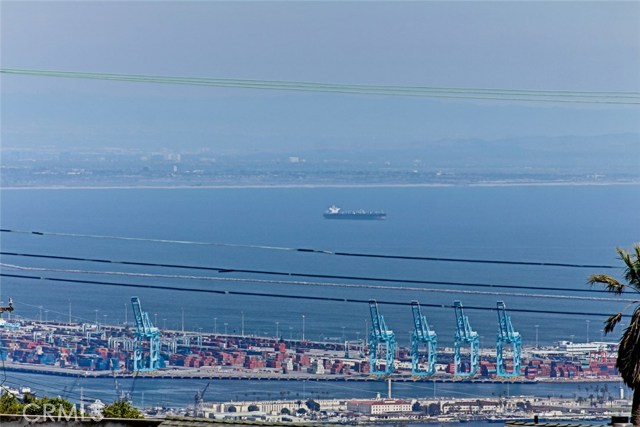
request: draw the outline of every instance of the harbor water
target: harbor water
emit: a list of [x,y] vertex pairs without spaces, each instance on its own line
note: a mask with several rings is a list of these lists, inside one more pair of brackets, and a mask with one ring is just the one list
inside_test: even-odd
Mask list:
[[[157,327],[196,332],[212,332],[336,341],[363,339],[370,325],[367,300],[376,299],[389,327],[395,331],[399,344],[407,346],[413,325],[409,306],[390,304],[419,300],[431,326],[437,333],[439,346],[452,346],[454,330],[453,300],[462,300],[472,326],[481,335],[481,347],[493,347],[497,330],[496,300],[504,300],[525,345],[550,345],[563,339],[578,342],[618,339],[617,333],[603,337],[602,321],[625,305],[607,293],[585,293],[587,276],[596,273],[618,275],[622,270],[513,264],[413,260],[339,256],[329,252],[380,254],[480,260],[620,266],[615,247],[629,248],[639,240],[640,187],[636,185],[508,186],[357,188],[22,189],[1,191],[1,223],[4,230],[47,232],[42,234],[2,232],[2,252],[225,269],[225,273],[197,268],[172,268],[2,255],[3,272],[56,278],[112,283],[92,284],[2,277],[2,300],[12,296],[16,309],[11,319],[30,318],[112,324],[132,321],[130,297],[136,295]],[[323,384],[240,382],[223,381],[208,392],[211,399],[246,398],[245,393],[270,393],[273,398],[280,397],[281,389],[295,393],[330,392],[328,396],[375,395],[384,384],[339,383]],[[139,380],[134,389],[157,404],[161,395],[183,396],[170,403],[190,402],[203,381]],[[381,210],[388,214],[385,221],[325,221],[321,213],[332,204],[349,209]],[[484,396],[503,392],[500,385],[464,385],[448,392]],[[101,379],[82,380],[86,395],[113,394],[113,387]],[[15,382],[19,377],[61,388],[75,380],[7,373]],[[431,384],[397,385],[399,395],[432,393]],[[543,394],[571,394],[571,386],[534,385]],[[187,292],[117,286],[112,284],[190,288]],[[243,292],[255,295],[197,292],[192,290]],[[511,394],[530,394],[512,384]],[[322,250],[326,253],[300,252],[290,248]],[[119,236],[141,240],[101,238],[97,236]],[[307,298],[330,296],[344,301]],[[259,275],[234,270],[262,271]]]

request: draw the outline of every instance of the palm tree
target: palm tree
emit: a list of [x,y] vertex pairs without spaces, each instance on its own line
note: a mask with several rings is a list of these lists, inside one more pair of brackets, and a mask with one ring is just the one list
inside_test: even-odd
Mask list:
[[[635,426],[640,426],[640,305],[636,305],[628,327],[624,331],[620,340],[616,365],[625,384],[634,391],[631,415],[631,420]],[[605,285],[607,291],[618,295],[631,290],[640,293],[640,244],[634,244],[635,255],[630,253],[623,249],[617,248],[618,255],[625,264],[624,278],[627,283],[621,283],[616,279],[607,275],[591,275],[587,282],[592,285],[597,283]],[[623,312],[632,304],[636,304],[640,301],[635,301],[625,306],[621,311],[610,316],[605,322],[604,334],[612,332],[617,324],[621,321]]]

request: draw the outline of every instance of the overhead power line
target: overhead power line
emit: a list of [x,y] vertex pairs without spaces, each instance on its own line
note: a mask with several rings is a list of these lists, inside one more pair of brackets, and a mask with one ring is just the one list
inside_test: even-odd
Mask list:
[[[224,290],[189,288],[170,286],[113,282],[89,280],[71,279],[33,275],[0,273],[0,277],[41,281],[48,282],[79,284],[116,287],[161,290],[179,292],[186,292],[206,294],[229,295],[250,297],[275,298],[294,300],[306,300],[347,303],[370,303],[369,299],[346,298],[323,296],[299,295],[255,292],[231,290]],[[610,315],[604,313],[568,311],[545,310],[535,309],[524,309],[510,308],[509,312],[516,312],[542,314],[551,314],[571,316],[580,316],[607,317]],[[411,306],[410,302],[382,300],[376,300],[378,304],[402,306]],[[454,307],[453,305],[443,304],[420,303],[422,307],[440,308],[449,309]],[[464,305],[465,310],[495,311],[497,309],[491,307],[469,306]],[[631,315],[623,315],[628,317]]]
[[391,283],[436,285],[448,286],[471,287],[498,289],[511,289],[545,291],[560,291],[582,293],[602,293],[606,291],[587,288],[580,288],[576,289],[547,286],[522,286],[481,283],[476,283],[411,279],[356,276],[286,272],[270,270],[262,270],[240,269],[224,267],[198,266],[193,266],[177,264],[169,264],[152,262],[124,261],[51,255],[8,252],[2,251],[0,255],[41,259],[48,259],[66,261],[89,262],[93,263],[148,267],[156,267],[176,269],[186,269],[204,271],[213,271],[226,274],[231,273],[256,274],[268,276],[278,276],[349,280]]
[[344,283],[274,280],[249,278],[238,278],[203,276],[158,274],[87,270],[60,269],[20,266],[10,264],[0,263],[0,267],[20,271],[62,273],[76,275],[102,275],[127,277],[199,281],[205,281],[235,283],[252,283],[270,285],[341,288],[346,289],[359,289],[410,292],[463,294],[468,295],[486,295],[506,297],[520,297],[542,299],[555,299],[578,300],[596,302],[632,302],[636,300],[622,299],[618,297],[600,297],[531,293],[518,292],[463,290],[455,289],[440,289],[416,287]]
[[[28,307],[34,309],[41,309],[44,307],[41,305],[36,305],[27,303],[23,301],[14,299],[13,301],[15,306],[21,306]],[[72,315],[71,318],[78,322],[93,323],[93,320],[85,317],[76,315]],[[69,312],[63,312],[59,311],[49,308],[46,309],[54,315],[58,315],[60,316],[67,317]]]
[[[27,377],[22,372],[7,370],[7,379],[6,383],[15,387],[21,387],[26,385],[34,389],[40,390],[44,396],[50,396],[48,397],[68,395],[68,397],[76,400],[80,400],[81,394],[79,391],[75,391],[71,389],[67,390],[67,389],[58,385],[54,382],[48,383],[39,382]],[[98,399],[98,397],[83,392],[83,398],[89,401]],[[84,379],[79,373],[74,379]],[[69,379],[73,379],[74,377],[69,376]]]
[[267,90],[357,94],[368,95],[402,96],[479,100],[566,103],[636,105],[640,105],[640,92],[625,91],[619,92],[587,91],[522,90],[491,88],[474,88],[452,87],[347,84],[289,81],[280,81],[257,79],[208,78],[106,73],[64,71],[16,69],[2,68],[0,73],[44,77],[99,80],[199,86]]
[[44,231],[31,231],[7,229],[0,229],[1,233],[8,233],[25,234],[39,236],[47,236],[81,238],[118,240],[170,244],[239,248],[297,252],[339,256],[367,258],[396,259],[403,260],[448,262],[490,264],[515,265],[549,267],[586,268],[609,269],[620,268],[612,265],[585,264],[536,261],[493,260],[481,259],[457,258],[380,254],[336,251],[324,249],[302,248],[287,247],[270,245],[259,245],[209,242],[182,240],[161,239],[87,234],[50,232]]

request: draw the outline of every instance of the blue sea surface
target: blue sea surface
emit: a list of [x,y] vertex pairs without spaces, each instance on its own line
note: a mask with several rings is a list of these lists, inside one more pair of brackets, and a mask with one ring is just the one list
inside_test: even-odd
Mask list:
[[[16,308],[13,316],[67,320],[70,305],[73,319],[79,321],[122,324],[126,315],[131,323],[130,297],[139,295],[143,308],[159,327],[181,329],[183,316],[186,330],[243,333],[257,335],[302,338],[303,326],[306,339],[356,340],[363,337],[370,324],[367,299],[404,303],[419,300],[432,328],[437,332],[439,346],[452,346],[455,323],[453,310],[429,305],[450,306],[456,298],[463,302],[473,328],[481,335],[481,347],[494,347],[497,329],[496,300],[504,300],[525,345],[534,345],[537,331],[540,346],[563,340],[602,340],[602,321],[625,305],[608,294],[566,291],[588,289],[586,277],[597,272],[620,276],[621,269],[576,268],[365,258],[269,249],[11,233],[0,233],[2,251],[137,262],[390,279],[388,283],[365,280],[248,274],[3,256],[1,263],[62,271],[19,271],[3,266],[4,273],[174,287],[254,292],[292,296],[325,296],[366,301],[360,303],[140,289],[2,277],[2,299],[13,298]],[[400,188],[71,189],[1,190],[1,225],[3,229],[295,248],[308,248],[346,252],[474,259],[610,265],[621,265],[614,248],[629,248],[639,240],[640,186],[593,186],[500,186]],[[395,331],[400,345],[408,345],[412,324],[411,312],[408,306],[379,304],[388,326]],[[340,221],[323,219],[322,212],[333,203],[346,209],[384,210],[388,214],[386,221]],[[514,289],[432,284],[405,284],[401,280],[509,285]],[[530,310],[595,313],[591,316],[518,312]],[[386,288],[316,286],[310,282],[382,286]],[[138,276],[150,273],[156,275],[208,276],[217,280]],[[129,276],[88,274],[88,270],[133,273]],[[542,292],[517,288],[525,286],[550,287]],[[240,281],[235,279],[269,280],[273,282]],[[616,332],[605,339],[617,340]],[[81,275],[67,270],[83,270]]]
[[[477,259],[617,265],[615,247],[631,248],[639,240],[640,187],[636,186],[507,186],[497,187],[386,188],[149,189],[59,190],[4,190],[1,194],[1,226],[5,229],[316,249],[347,252]],[[104,281],[307,296],[319,296],[449,305],[457,298],[466,306],[494,308],[497,300],[505,300],[508,309],[532,309],[610,313],[622,307],[619,302],[561,299],[565,296],[603,298],[612,295],[474,287],[399,283],[400,279],[558,288],[587,289],[586,280],[591,273],[620,274],[618,270],[360,258],[279,250],[1,233],[3,251],[101,259],[310,274],[386,278],[393,282],[307,278],[129,266],[3,256],[2,263],[46,268],[216,277],[224,279],[246,279],[359,284],[401,288],[407,286],[426,289],[419,291],[200,280],[103,275],[78,277]],[[2,278],[2,298],[13,297],[19,317],[38,317],[42,305],[51,319],[67,320],[69,301],[74,319],[122,324],[132,294],[140,297],[145,310],[157,317],[158,326],[180,328],[183,308],[186,329],[212,331],[215,317],[219,332],[227,322],[229,332],[240,332],[242,315],[246,334],[275,335],[277,321],[280,334],[301,337],[304,314],[306,339],[343,336],[350,340],[363,335],[369,314],[367,304],[150,290]],[[602,317],[528,314],[512,312],[513,325],[522,333],[526,344],[531,344],[538,323],[540,345],[566,339],[586,340],[586,320],[590,320],[590,340],[600,339]],[[389,214],[386,221],[346,221],[324,220],[321,213],[332,203],[348,208],[381,209]],[[389,328],[396,330],[401,344],[405,344],[412,326],[409,307],[380,304]],[[443,346],[452,343],[454,320],[453,309],[423,309]],[[487,340],[493,341],[498,326],[494,311],[467,310],[472,326]],[[41,272],[46,277],[79,278],[73,273]],[[542,299],[531,294],[558,295]]]

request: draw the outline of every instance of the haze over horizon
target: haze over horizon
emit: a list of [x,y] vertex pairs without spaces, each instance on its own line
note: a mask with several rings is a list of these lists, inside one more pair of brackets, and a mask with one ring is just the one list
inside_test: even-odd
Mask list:
[[[546,90],[639,92],[640,88],[640,4],[623,2],[528,2],[506,3],[481,2],[353,3],[271,2],[7,2],[2,2],[2,68],[28,69],[337,83]],[[441,99],[369,95],[310,93],[62,79],[2,74],[2,148],[31,148],[124,147],[148,149],[206,149],[252,153],[257,151],[382,150],[392,147],[417,146],[444,140],[493,140],[631,134],[640,142],[640,109],[633,105],[523,103],[508,101]]]

